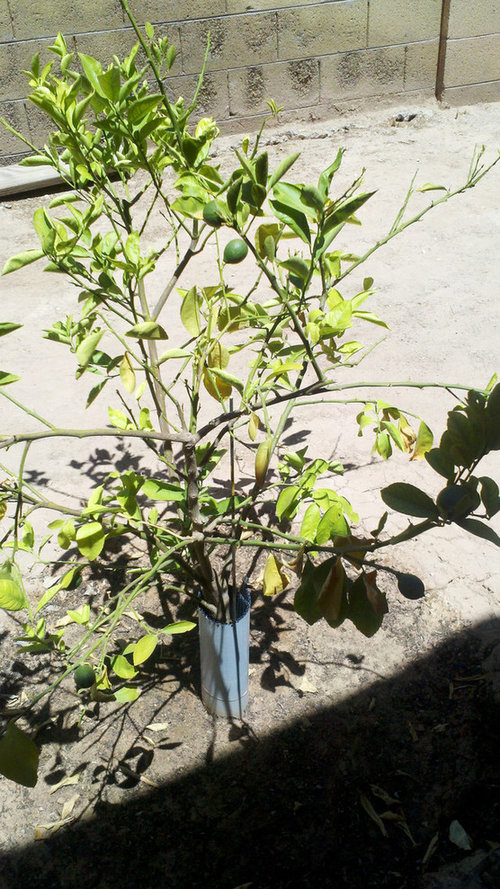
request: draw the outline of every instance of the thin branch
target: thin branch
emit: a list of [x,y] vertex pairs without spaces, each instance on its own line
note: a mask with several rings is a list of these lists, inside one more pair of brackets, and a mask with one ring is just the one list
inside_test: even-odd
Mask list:
[[56,437],[71,437],[81,439],[91,437],[99,437],[106,436],[124,438],[133,437],[145,440],[149,439],[193,445],[198,441],[197,436],[187,433],[163,432],[136,430],[122,430],[114,428],[77,429],[64,429],[60,428],[42,432],[14,434],[10,436],[0,436],[0,450],[21,442],[31,442]]

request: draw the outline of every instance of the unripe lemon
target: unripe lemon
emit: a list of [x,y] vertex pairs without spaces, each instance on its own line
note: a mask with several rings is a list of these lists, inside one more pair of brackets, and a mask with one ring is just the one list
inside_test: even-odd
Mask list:
[[95,683],[96,677],[94,670],[89,664],[82,664],[74,671],[74,679],[77,689],[88,689]]
[[223,257],[225,263],[234,264],[238,263],[244,260],[248,252],[248,248],[245,242],[240,239],[232,239],[225,247]]

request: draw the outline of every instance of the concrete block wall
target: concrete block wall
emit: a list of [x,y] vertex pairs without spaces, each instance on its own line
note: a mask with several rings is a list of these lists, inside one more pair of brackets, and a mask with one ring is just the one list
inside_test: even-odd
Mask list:
[[[498,70],[499,0],[372,0],[202,0],[128,0],[139,25],[149,20],[177,46],[178,56],[167,85],[173,98],[192,93],[203,58],[207,32],[211,33],[211,50],[199,103],[199,113],[212,114],[220,123],[251,122],[267,111],[266,100],[272,97],[289,112],[326,116],[338,105],[356,99],[394,95],[413,100],[419,95],[434,95],[439,70],[445,98],[454,101],[499,97],[500,74]],[[104,62],[129,51],[136,38],[117,0],[74,0],[70,3],[48,0],[33,5],[32,0],[0,0],[0,114],[37,144],[46,138],[46,121],[26,102],[27,80],[22,74],[36,51],[44,60],[52,55],[46,51],[59,29],[66,35],[69,49],[94,55]],[[12,162],[22,156],[23,146],[11,135],[0,128],[0,164]]]
[[447,24],[446,57],[444,69],[442,98],[451,104],[460,104],[479,101],[498,101],[500,97],[500,0],[451,0]]

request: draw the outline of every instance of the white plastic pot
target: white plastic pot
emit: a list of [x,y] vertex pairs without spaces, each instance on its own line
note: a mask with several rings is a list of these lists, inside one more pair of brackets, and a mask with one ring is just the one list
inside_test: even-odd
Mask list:
[[222,623],[213,619],[201,606],[199,610],[199,629],[202,699],[206,708],[210,713],[228,718],[243,718],[248,699],[249,641],[250,611],[250,593],[246,585],[238,592],[236,604],[236,621],[229,623]]

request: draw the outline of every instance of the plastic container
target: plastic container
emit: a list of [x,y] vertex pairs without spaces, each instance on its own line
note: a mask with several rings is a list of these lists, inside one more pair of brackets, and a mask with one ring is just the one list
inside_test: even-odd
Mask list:
[[202,699],[206,708],[210,713],[230,719],[235,718],[243,719],[248,698],[249,643],[250,609],[251,597],[246,583],[238,593],[236,604],[236,621],[229,623],[222,623],[213,619],[201,606],[199,610],[199,628]]

